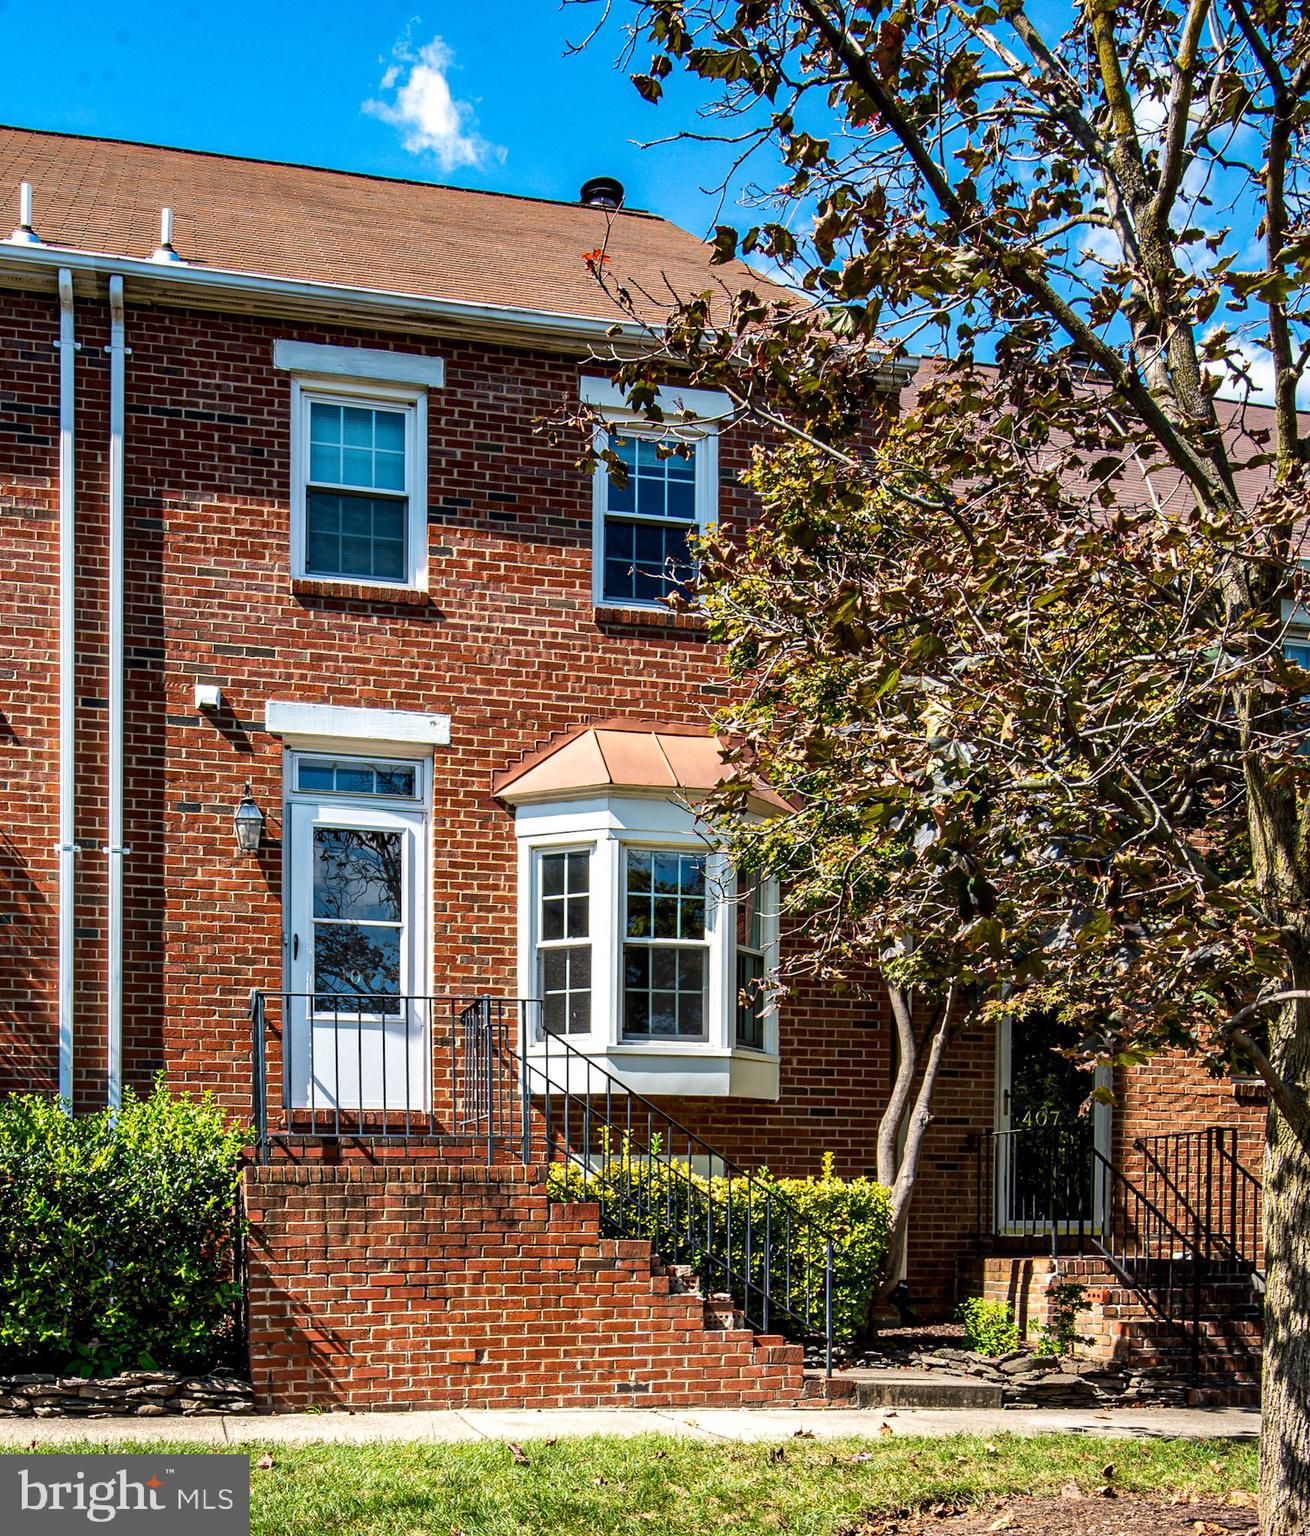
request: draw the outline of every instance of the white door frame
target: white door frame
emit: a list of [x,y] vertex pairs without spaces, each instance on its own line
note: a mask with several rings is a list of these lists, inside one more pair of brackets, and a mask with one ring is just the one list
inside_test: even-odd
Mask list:
[[[997,1133],[996,1154],[991,1171],[993,1222],[996,1235],[1032,1235],[1051,1231],[1051,1223],[1014,1220],[1009,1210],[1003,1208],[1002,1192],[1013,1187],[1009,1175],[1012,1141],[1005,1133],[1013,1129],[1011,1122],[1013,1019],[1008,1013],[999,1018],[996,1029],[996,1067],[994,1091],[993,1125]],[[1112,1140],[1112,1105],[1097,1101],[1092,1108],[1093,1147],[1103,1158],[1110,1159]],[[1100,1230],[1104,1223],[1105,1186],[1103,1180],[1093,1177],[1091,1230]],[[1097,1067],[1093,1081],[1095,1087],[1111,1087],[1110,1068]],[[1079,1223],[1074,1220],[1054,1224],[1060,1233],[1077,1232]]]
[[[431,1105],[430,1021],[423,1001],[410,1001],[392,1013],[317,1012],[313,1007],[314,982],[313,835],[318,828],[337,828],[394,832],[402,837],[402,890],[399,995],[418,1000],[430,993],[431,876],[429,795],[430,761],[414,761],[416,795],[405,800],[298,791],[294,788],[297,756],[331,756],[338,761],[355,754],[286,752],[284,764],[286,788],[283,830],[283,964],[286,999],[284,1026],[284,1101],[289,1108],[340,1111],[426,1111]],[[358,761],[390,761],[372,754]]]

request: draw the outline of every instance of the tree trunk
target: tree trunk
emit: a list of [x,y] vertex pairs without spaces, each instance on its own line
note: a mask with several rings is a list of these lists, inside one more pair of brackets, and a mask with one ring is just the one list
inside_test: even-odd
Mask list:
[[1264,1167],[1264,1210],[1266,1293],[1264,1309],[1264,1347],[1260,1473],[1260,1508],[1262,1536],[1303,1536],[1310,1531],[1310,1157],[1284,1117],[1271,1107]]

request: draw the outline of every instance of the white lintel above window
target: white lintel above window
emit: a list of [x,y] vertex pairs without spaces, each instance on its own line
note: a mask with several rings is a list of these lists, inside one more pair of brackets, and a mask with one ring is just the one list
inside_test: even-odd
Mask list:
[[445,381],[444,359],[440,357],[385,350],[321,344],[279,338],[274,340],[274,368],[319,377],[331,377],[362,381],[383,381],[423,388],[442,388]]
[[308,703],[288,700],[267,700],[265,706],[265,730],[281,738],[286,746],[306,750],[319,750],[335,744],[356,751],[377,751],[396,756],[428,756],[437,747],[451,744],[451,724],[449,715]]

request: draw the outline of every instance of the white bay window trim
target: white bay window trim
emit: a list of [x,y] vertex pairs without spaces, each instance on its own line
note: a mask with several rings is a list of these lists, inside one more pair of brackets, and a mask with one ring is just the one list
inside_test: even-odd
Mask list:
[[[565,1036],[568,1046],[594,1059],[639,1093],[777,1099],[779,1074],[777,1007],[765,1003],[763,1050],[736,1044],[738,991],[735,946],[736,921],[733,878],[725,857],[708,846],[690,810],[664,797],[616,794],[517,806],[516,831],[519,854],[519,992],[526,998],[538,998],[540,857],[544,853],[590,850],[591,1028]],[[626,927],[624,865],[629,848],[697,854],[706,858],[706,1004],[704,1038],[657,1036],[623,1038],[624,932]],[[770,896],[763,908],[765,968],[777,965],[777,902]],[[539,1019],[533,1018],[528,1056],[539,1056],[545,1049]],[[552,1056],[552,1072],[558,1071],[561,1053]]]
[[[419,591],[428,586],[427,533],[427,394],[423,386],[336,377],[318,379],[292,377],[292,396],[290,518],[292,578],[296,580]],[[379,491],[380,497],[404,501],[405,555],[400,579],[364,573],[333,573],[310,569],[308,559],[308,496],[313,482],[310,463],[311,413],[315,403],[370,408],[404,414],[404,486],[399,492]],[[343,485],[341,490],[361,496],[370,494],[367,487]]]

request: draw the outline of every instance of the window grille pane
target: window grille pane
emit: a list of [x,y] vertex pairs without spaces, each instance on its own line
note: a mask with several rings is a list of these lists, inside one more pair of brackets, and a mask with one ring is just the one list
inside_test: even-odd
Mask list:
[[313,832],[313,917],[356,921],[398,923],[401,917],[403,860],[401,833],[349,828],[317,828]]
[[591,944],[562,943],[567,939],[586,939],[589,934],[590,856],[584,851],[540,854],[539,861],[538,991],[542,1002],[542,1027],[547,1034],[586,1033],[591,1029]]
[[657,945],[624,945],[623,1037],[653,1036],[703,1038],[705,1031],[705,952],[703,948],[668,948]]
[[305,571],[315,574],[400,581],[406,578],[407,501],[312,490],[306,496],[307,541]]
[[371,795],[413,799],[417,796],[416,770],[411,767],[389,765],[380,767],[372,764],[301,758],[297,762],[296,788],[302,792],[320,792],[359,795]]
[[405,411],[341,405],[315,401],[310,404],[310,482],[320,484],[403,491],[405,484]]
[[654,524],[632,523],[611,519],[606,522],[603,567],[603,594],[606,600],[653,602],[685,588],[693,576],[687,524],[664,527]]

